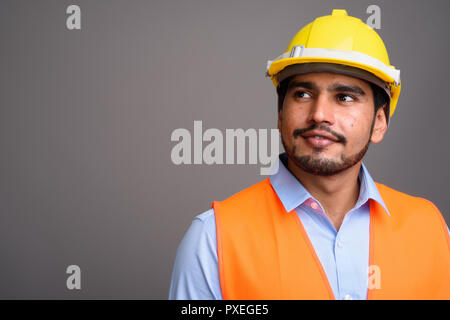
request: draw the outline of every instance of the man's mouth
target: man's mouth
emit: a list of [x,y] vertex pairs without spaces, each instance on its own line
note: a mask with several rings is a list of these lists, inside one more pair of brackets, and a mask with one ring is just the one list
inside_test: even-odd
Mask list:
[[323,148],[328,146],[339,141],[340,140],[331,134],[325,131],[319,130],[311,130],[301,135],[312,147],[319,148]]
[[336,142],[331,140],[330,139],[319,136],[311,136],[307,137],[303,137],[312,147],[317,148],[324,148]]

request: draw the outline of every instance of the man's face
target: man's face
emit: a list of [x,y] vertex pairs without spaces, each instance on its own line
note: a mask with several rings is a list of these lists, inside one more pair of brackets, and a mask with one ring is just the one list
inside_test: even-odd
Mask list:
[[370,142],[377,143],[381,141],[387,129],[386,119],[382,107],[374,114],[373,92],[369,84],[362,80],[348,76],[331,73],[310,73],[296,76],[291,80],[278,119],[278,126],[284,147],[290,159],[300,168],[309,173],[326,176],[336,174],[353,166],[361,161],[368,148]]

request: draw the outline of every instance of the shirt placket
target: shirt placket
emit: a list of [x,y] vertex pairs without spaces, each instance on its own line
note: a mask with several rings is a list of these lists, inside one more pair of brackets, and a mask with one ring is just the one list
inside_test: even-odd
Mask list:
[[312,198],[310,198],[305,201],[305,205],[316,214],[323,216],[332,227],[335,232],[334,255],[336,267],[336,272],[338,288],[338,291],[335,295],[337,299],[346,300],[352,300],[357,297],[354,289],[351,285],[351,283],[345,281],[352,272],[351,259],[351,253],[348,244],[349,239],[346,238],[345,233],[346,226],[354,210],[349,211],[345,216],[340,227],[339,231],[337,231],[331,221],[318,201]]
[[337,279],[339,294],[338,299],[345,300],[349,300],[358,299],[357,295],[352,284],[351,277],[348,276],[352,274],[352,263],[351,256],[352,258],[351,249],[349,243],[351,241],[350,237],[346,237],[346,228],[349,222],[352,212],[353,211],[349,211],[345,216],[342,223],[340,228],[336,235],[334,250],[336,266]]

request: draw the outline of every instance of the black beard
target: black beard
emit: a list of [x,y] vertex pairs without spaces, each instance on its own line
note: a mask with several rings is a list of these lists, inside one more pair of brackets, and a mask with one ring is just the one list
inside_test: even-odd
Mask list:
[[[344,155],[341,155],[341,161],[335,161],[327,159],[314,159],[311,155],[303,156],[296,156],[297,146],[294,146],[293,150],[287,150],[283,137],[281,136],[282,144],[288,156],[295,164],[297,166],[306,172],[316,175],[323,176],[329,176],[337,174],[357,164],[361,160],[362,160],[368,149],[369,148],[370,140],[367,143],[363,149],[359,152],[349,157],[345,157]],[[322,149],[318,149],[313,152],[318,152]]]

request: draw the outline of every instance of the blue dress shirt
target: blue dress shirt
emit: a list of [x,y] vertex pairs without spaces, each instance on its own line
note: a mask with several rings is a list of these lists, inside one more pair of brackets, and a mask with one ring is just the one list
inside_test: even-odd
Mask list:
[[[370,218],[369,199],[376,201],[389,213],[366,167],[363,163],[358,176],[360,183],[360,190],[359,197],[354,207],[346,214],[338,231],[327,216],[322,206],[303,186],[285,166],[287,157],[285,153],[280,155],[279,171],[270,177],[270,181],[287,212],[295,210],[300,219],[322,265],[336,299],[366,299],[368,286],[369,248],[369,228]],[[190,300],[201,299],[222,299],[219,277],[214,209],[209,210],[196,216],[178,248],[175,260],[170,286],[169,299],[186,299]]]

